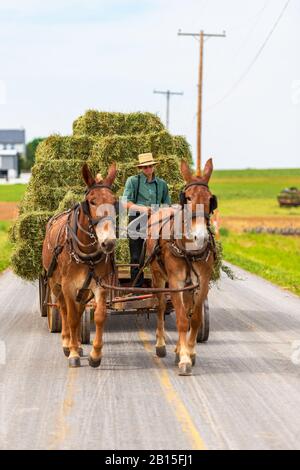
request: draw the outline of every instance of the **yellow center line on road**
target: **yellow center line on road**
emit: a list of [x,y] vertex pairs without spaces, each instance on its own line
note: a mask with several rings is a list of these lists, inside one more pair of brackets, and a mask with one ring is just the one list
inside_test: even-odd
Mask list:
[[192,443],[192,449],[199,450],[205,450],[207,449],[204,442],[195,425],[192,418],[177,392],[173,386],[167,369],[161,360],[157,357],[153,355],[153,351],[149,335],[143,330],[139,330],[139,336],[143,344],[146,351],[152,354],[153,360],[158,367],[156,371],[165,397],[174,411],[176,417],[181,426],[182,429]]
[[67,416],[71,413],[74,403],[75,386],[75,382],[78,376],[78,369],[68,369],[67,381],[65,390],[66,390],[63,402],[59,410],[58,415],[56,419],[56,428],[53,439],[48,448],[48,450],[53,450],[58,448],[59,444],[62,444],[70,431],[70,427],[67,422]]

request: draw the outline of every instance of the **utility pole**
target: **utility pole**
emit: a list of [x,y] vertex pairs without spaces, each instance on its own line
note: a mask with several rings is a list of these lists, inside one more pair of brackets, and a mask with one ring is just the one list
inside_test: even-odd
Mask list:
[[173,95],[183,95],[183,92],[171,92],[170,90],[164,91],[160,91],[154,90],[153,93],[156,94],[161,94],[166,95],[167,102],[166,119],[166,125],[167,129],[169,129],[169,125],[170,107],[170,96]]
[[204,38],[215,37],[226,37],[225,31],[221,34],[212,34],[204,33],[204,31],[200,31],[200,33],[184,33],[179,30],[178,33],[179,36],[185,36],[200,37],[200,50],[199,71],[198,94],[197,119],[197,160],[196,175],[201,177],[201,165],[202,131],[202,107],[203,85],[203,62],[204,42]]

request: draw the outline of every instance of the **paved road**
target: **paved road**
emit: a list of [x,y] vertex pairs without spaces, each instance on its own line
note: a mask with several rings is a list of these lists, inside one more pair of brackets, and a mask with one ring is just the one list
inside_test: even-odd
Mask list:
[[198,360],[193,377],[178,377],[173,352],[176,336],[174,315],[167,318],[168,342],[168,357],[162,360],[154,356],[155,332],[154,319],[130,317],[109,317],[106,330],[104,356],[100,370],[88,368],[86,359],[80,369],[68,369],[67,362],[61,351],[59,334],[48,334],[45,319],[39,318],[37,286],[23,282],[8,271],[0,277],[0,418],[0,448],[35,449],[192,449],[253,449],[300,448],[300,354],[292,349],[293,341],[300,341],[300,299],[295,297],[248,273],[235,269],[241,280],[233,282],[224,277],[218,289],[214,288],[209,297],[211,313],[211,333],[209,342],[198,346]]

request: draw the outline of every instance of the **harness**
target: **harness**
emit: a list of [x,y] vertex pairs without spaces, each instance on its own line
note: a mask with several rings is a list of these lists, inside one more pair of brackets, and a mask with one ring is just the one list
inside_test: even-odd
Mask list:
[[[88,201],[86,199],[82,202],[77,204],[71,209],[53,217],[49,222],[50,226],[60,217],[65,214],[68,214],[66,225],[62,225],[56,237],[55,246],[53,249],[53,256],[50,265],[46,274],[46,279],[52,277],[58,262],[58,257],[64,248],[64,244],[58,244],[63,230],[65,230],[66,236],[65,243],[69,244],[69,253],[71,258],[78,264],[88,265],[89,269],[81,289],[77,291],[76,301],[82,304],[85,304],[90,301],[93,295],[86,300],[86,294],[88,293],[90,284],[93,279],[100,285],[100,280],[94,273],[96,266],[106,258],[110,258],[114,268],[114,261],[112,255],[107,255],[100,249],[96,249],[90,253],[84,253],[80,248],[90,248],[97,244],[97,239],[95,227],[100,221],[109,220],[114,220],[112,216],[108,215],[103,217],[92,218],[91,215]],[[88,219],[88,231],[79,223],[79,217],[81,210]],[[105,188],[111,190],[110,186],[97,183],[89,187],[85,192],[85,198],[90,191],[96,188]],[[91,239],[91,243],[84,243],[80,241],[77,235],[78,230],[84,233]]]
[[[194,268],[193,263],[198,262],[207,262],[211,252],[213,253],[214,259],[216,259],[216,249],[215,240],[210,225],[210,216],[206,217],[207,221],[208,221],[207,228],[209,235],[209,241],[203,250],[186,250],[183,245],[179,246],[178,241],[174,237],[174,213],[170,217],[173,223],[171,236],[169,241],[167,241],[168,247],[173,255],[178,258],[184,259],[186,261],[189,271],[187,281],[189,285],[191,282],[191,271],[195,274],[199,284],[198,274]],[[139,266],[139,271],[133,283],[133,287],[135,286],[144,269],[155,259],[159,265],[163,273],[167,275],[164,263],[161,256],[162,248],[160,245],[160,238],[163,228],[170,219],[166,217],[166,221],[163,220],[159,232],[159,236],[153,249],[151,254],[147,258],[144,263]],[[145,243],[144,241],[143,252],[145,248]]]

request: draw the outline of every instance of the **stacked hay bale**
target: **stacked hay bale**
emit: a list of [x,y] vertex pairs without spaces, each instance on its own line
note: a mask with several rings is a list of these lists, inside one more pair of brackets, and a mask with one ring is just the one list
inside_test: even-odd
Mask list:
[[[183,185],[178,163],[182,157],[192,161],[190,147],[182,136],[171,136],[166,130],[158,117],[149,113],[133,113],[129,114],[113,113],[106,113],[90,110],[73,122],[73,136],[53,135],[41,142],[36,152],[36,163],[33,168],[31,179],[20,207],[20,215],[12,229],[11,238],[16,245],[12,256],[12,266],[15,273],[26,280],[36,280],[42,271],[41,254],[47,220],[55,213],[69,208],[76,202],[82,200],[85,186],[81,176],[81,167],[85,161],[95,173],[105,174],[111,162],[117,162],[119,172],[113,189],[121,196],[127,178],[136,172],[137,154],[151,151],[159,163],[156,173],[167,181],[173,201],[177,201],[179,192]],[[123,262],[128,261],[128,249],[126,241],[122,240],[118,243],[117,258]]]

